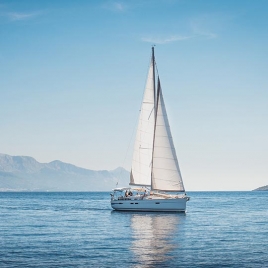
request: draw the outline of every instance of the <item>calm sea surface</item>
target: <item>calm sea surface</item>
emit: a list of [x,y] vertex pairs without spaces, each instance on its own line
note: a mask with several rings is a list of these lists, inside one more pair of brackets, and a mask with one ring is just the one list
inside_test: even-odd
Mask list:
[[0,267],[188,267],[268,267],[268,192],[188,192],[192,199],[187,204],[187,213],[154,213],[116,212],[111,210],[109,200],[109,193],[98,192],[84,193],[2,193],[0,195]]

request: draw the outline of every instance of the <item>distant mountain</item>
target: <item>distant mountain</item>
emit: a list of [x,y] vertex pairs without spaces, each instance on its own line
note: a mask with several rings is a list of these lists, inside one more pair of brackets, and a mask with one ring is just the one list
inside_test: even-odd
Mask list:
[[117,181],[119,182],[118,186],[127,186],[129,182],[129,172],[123,168],[120,167],[114,170],[109,171],[107,170],[102,170],[96,171],[78,167],[74,165],[66,163],[56,160],[49,163],[40,163],[33,158],[28,156],[12,156],[4,154],[0,154],[0,191],[109,191],[116,186]]
[[264,186],[263,186],[256,189],[253,191],[268,191],[268,185]]

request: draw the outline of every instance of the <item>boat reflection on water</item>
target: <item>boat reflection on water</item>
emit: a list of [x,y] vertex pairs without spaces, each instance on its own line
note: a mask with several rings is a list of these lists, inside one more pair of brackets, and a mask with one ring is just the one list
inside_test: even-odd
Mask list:
[[145,213],[134,213],[131,218],[132,240],[131,251],[132,251],[137,263],[137,267],[153,267],[157,266],[161,267],[167,266],[170,261],[172,264],[172,259],[177,256],[171,253],[178,247],[178,241],[175,242],[174,239],[178,238],[178,235],[182,228],[183,223],[185,220],[185,214],[169,213]]

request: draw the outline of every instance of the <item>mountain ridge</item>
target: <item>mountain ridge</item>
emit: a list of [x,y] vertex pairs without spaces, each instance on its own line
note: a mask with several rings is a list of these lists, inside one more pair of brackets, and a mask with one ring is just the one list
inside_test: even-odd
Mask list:
[[255,191],[268,191],[268,185],[264,185],[266,186],[259,187],[256,189],[253,190]]
[[0,153],[0,191],[108,191],[115,187],[119,180],[119,185],[126,186],[129,182],[129,172],[123,168],[119,167],[113,170],[92,170],[76,166],[72,164],[66,163],[59,160],[55,160],[48,163],[41,163],[32,157],[28,156],[13,156]]

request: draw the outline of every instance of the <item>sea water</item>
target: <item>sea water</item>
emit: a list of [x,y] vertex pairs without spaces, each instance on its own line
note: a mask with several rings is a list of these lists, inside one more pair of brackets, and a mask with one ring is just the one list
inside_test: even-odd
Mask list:
[[187,213],[115,212],[110,208],[110,196],[108,192],[69,193],[29,193],[1,192],[0,197],[0,267],[189,267],[268,267],[268,192],[188,192],[191,199],[187,204]]

